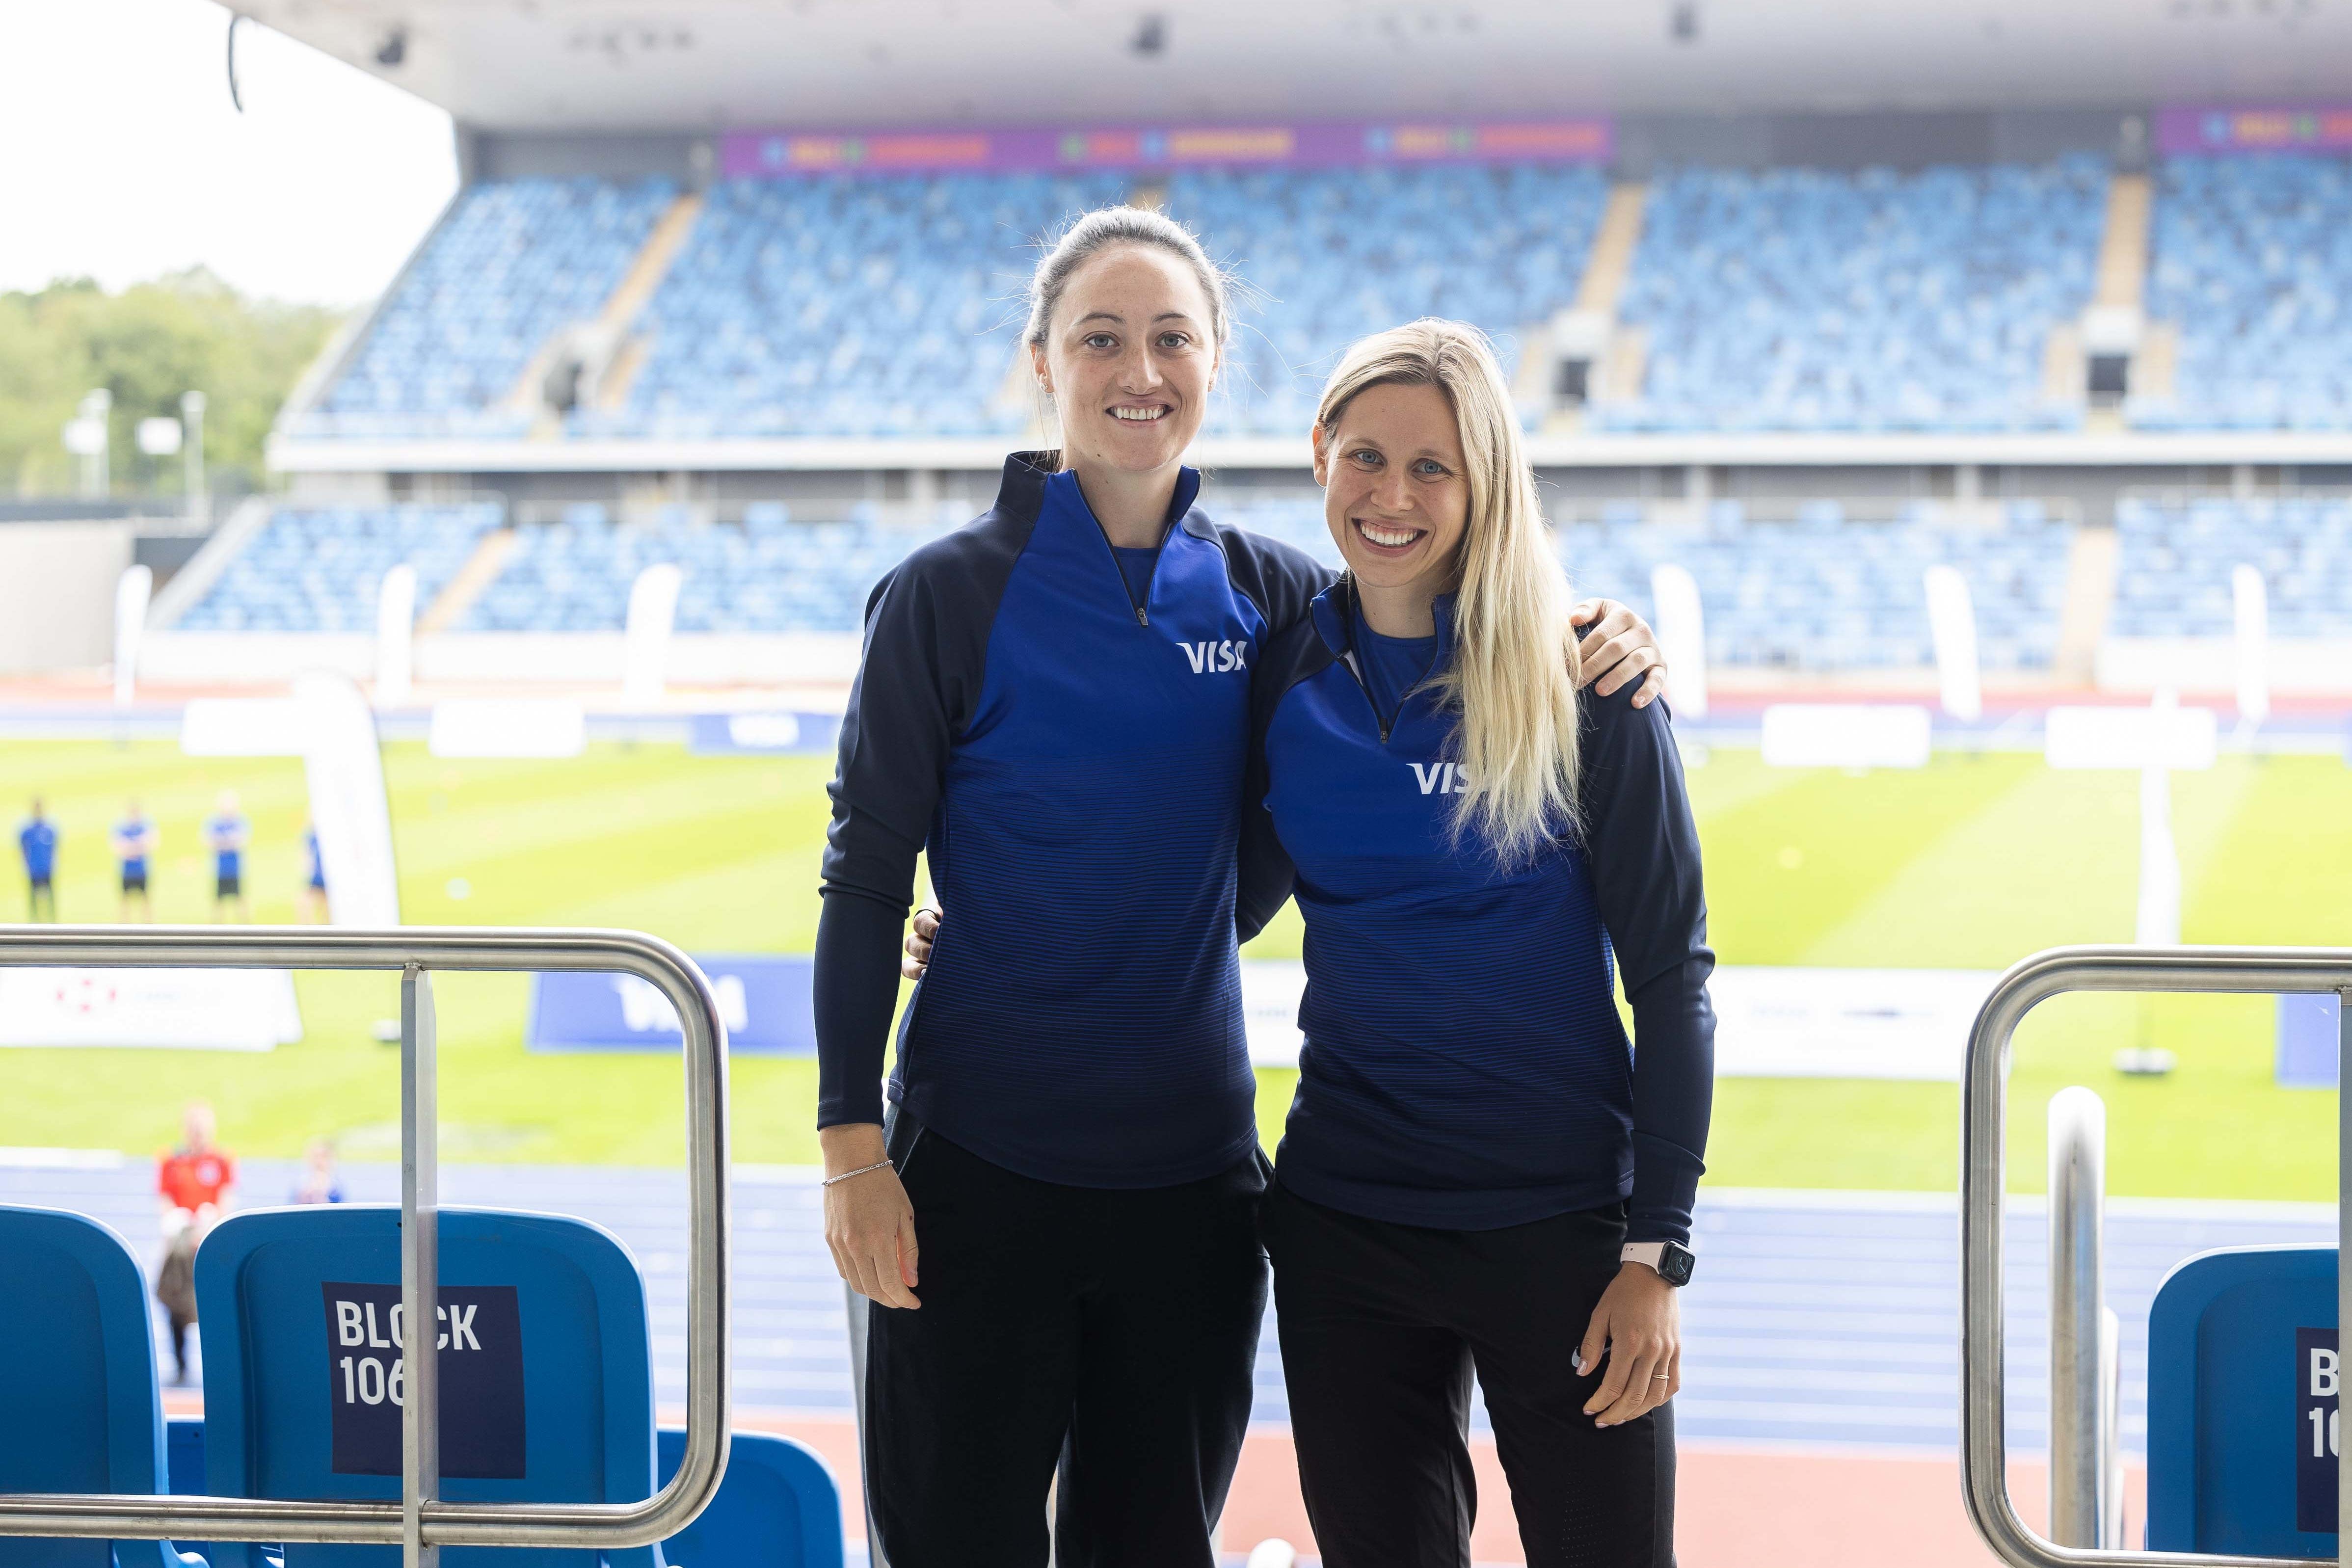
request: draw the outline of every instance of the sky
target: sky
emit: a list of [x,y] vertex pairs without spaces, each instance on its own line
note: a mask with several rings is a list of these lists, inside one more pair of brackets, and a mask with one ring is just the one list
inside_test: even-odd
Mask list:
[[238,33],[238,75],[246,112],[231,106],[225,61],[228,10],[207,0],[72,0],[47,5],[0,0],[8,26],[0,68],[0,290],[37,288],[58,276],[91,276],[110,289],[201,263],[243,292],[290,301],[351,307],[383,288],[456,188],[457,172],[447,114],[329,57],[247,21]]

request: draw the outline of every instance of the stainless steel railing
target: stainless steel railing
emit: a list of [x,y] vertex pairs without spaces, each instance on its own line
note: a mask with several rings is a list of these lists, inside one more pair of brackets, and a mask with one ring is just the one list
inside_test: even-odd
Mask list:
[[[1961,1230],[1962,1260],[1961,1422],[1964,1496],[1975,1528],[1996,1555],[2014,1568],[2144,1568],[2154,1563],[2201,1568],[2308,1568],[2309,1560],[2141,1552],[2063,1546],[2031,1530],[2018,1518],[2007,1487],[2002,1244],[2007,1072],[2011,1038],[2021,1018],[2039,1002],[2065,992],[2334,993],[2352,1002],[2352,950],[2204,947],[2073,947],[2049,950],[2023,960],[2001,977],[1980,1009],[1969,1041],[1962,1104]],[[2339,1095],[2339,1153],[2352,1156],[2352,1095]],[[2352,1511],[2352,1445],[2347,1445],[2338,1467],[2338,1503]],[[2352,1322],[2352,1271],[2339,1270],[2339,1316]],[[2352,1158],[2346,1157],[2338,1181],[2352,1174]],[[2339,1207],[2340,1228],[2352,1207]]]
[[2118,1320],[2104,1301],[2103,1240],[2105,1110],[2096,1092],[2079,1086],[2062,1090],[2050,1102],[2048,1115],[2048,1204],[2051,1539],[2075,1547],[2121,1547],[2123,1484],[2118,1441]]
[[429,1567],[443,1544],[615,1549],[647,1544],[678,1532],[710,1501],[725,1471],[729,1446],[728,1138],[725,1029],[706,977],[684,953],[654,936],[627,931],[404,928],[379,931],[285,927],[0,927],[0,967],[280,968],[391,971],[403,976],[403,1312],[406,1323],[433,1322],[436,1247],[436,1043],[429,975],[433,971],[591,971],[631,974],[656,987],[675,1008],[684,1031],[689,1203],[687,1444],[677,1475],[653,1497],[636,1503],[457,1503],[439,1499],[434,1335],[411,1335],[410,1396],[404,1406],[404,1480],[401,1504],[103,1494],[0,1494],[0,1536],[401,1543],[407,1568]]

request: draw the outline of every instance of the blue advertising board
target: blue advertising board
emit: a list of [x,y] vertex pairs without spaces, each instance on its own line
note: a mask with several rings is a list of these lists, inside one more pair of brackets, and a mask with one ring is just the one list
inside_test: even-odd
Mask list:
[[[611,973],[536,973],[526,1027],[526,1048],[533,1051],[678,1051],[683,1034],[669,1000],[649,983],[634,976]],[[810,956],[803,955],[696,955],[695,961],[709,977],[734,1055],[814,1055]]]
[[2336,1249],[2326,1247],[2225,1249],[2189,1259],[2167,1277],[2151,1308],[2149,1329],[2147,1543],[2149,1550],[2327,1559],[2336,1557],[2338,1417]]

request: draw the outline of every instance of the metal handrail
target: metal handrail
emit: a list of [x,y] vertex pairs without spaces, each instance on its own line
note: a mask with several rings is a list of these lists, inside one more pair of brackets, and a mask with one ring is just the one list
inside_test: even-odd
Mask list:
[[[611,1550],[653,1543],[683,1530],[717,1493],[729,1448],[728,1161],[726,1029],[706,977],[688,956],[661,939],[632,931],[433,928],[197,927],[0,926],[0,967],[276,968],[401,971],[411,982],[432,970],[616,972],[633,975],[658,988],[675,1009],[684,1034],[689,1203],[687,1442],[677,1476],[651,1498],[634,1503],[459,1503],[414,1495],[414,1473],[404,1480],[404,1502],[310,1501],[181,1496],[0,1493],[0,1535],[406,1544],[413,1556],[442,1545],[551,1546]],[[422,1030],[404,997],[404,1041],[423,1072],[404,1072],[404,1124],[430,1124],[430,1110],[410,1103],[419,1077],[431,1082],[429,1003]],[[419,1194],[404,1173],[404,1222],[414,1224]],[[425,1334],[416,1348],[429,1355],[433,1336]],[[404,1543],[404,1512],[416,1522]],[[403,1280],[410,1300],[419,1281]]]
[[2078,1086],[2061,1090],[2050,1102],[2048,1113],[2048,1225],[2050,1356],[2050,1537],[2061,1544],[2078,1547],[2120,1547],[2121,1471],[2117,1455],[2115,1313],[2105,1305],[2103,1252],[2105,1106],[2095,1090]]
[[[2021,1523],[2007,1490],[2002,1244],[2007,1071],[2012,1033],[2029,1009],[2053,996],[2074,991],[2352,995],[2352,950],[2283,948],[2080,946],[2048,950],[2023,960],[2006,972],[1989,995],[1970,1031],[1963,1084],[1961,1192],[1961,1427],[1964,1495],[1972,1522],[1989,1547],[2012,1568],[2308,1568],[2310,1559],[2084,1549],[2058,1545]],[[2352,1445],[2347,1445],[2338,1465],[2339,1505],[2352,1505]],[[2339,1146],[2352,1155],[2352,1095],[2340,1096]],[[2352,1271],[2339,1270],[2339,1316],[2352,1322]],[[2348,1239],[2341,1228],[2352,1208],[2339,1207],[2339,1242]],[[2346,1158],[2341,1172],[2352,1176],[2352,1158]]]

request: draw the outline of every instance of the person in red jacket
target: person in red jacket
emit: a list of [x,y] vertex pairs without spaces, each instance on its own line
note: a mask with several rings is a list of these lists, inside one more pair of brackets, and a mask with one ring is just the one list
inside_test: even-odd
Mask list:
[[158,1186],[160,1221],[166,1245],[154,1289],[169,1317],[177,1386],[188,1383],[186,1333],[196,1321],[192,1260],[205,1235],[231,1207],[236,1178],[236,1158],[215,1144],[215,1119],[209,1104],[193,1102],[184,1111],[183,1144],[159,1157]]

